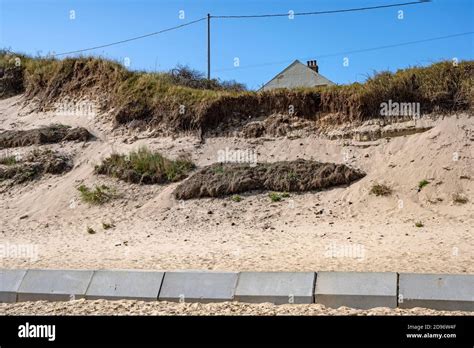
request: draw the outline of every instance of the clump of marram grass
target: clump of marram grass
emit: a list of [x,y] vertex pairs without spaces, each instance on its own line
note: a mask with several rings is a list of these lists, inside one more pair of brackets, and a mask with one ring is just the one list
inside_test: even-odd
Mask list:
[[276,192],[270,192],[268,195],[271,201],[273,202],[277,202],[281,201],[285,198],[289,198],[290,196],[291,195],[287,192],[280,193]]
[[239,195],[233,195],[231,198],[232,201],[236,202],[240,202],[242,201],[242,197]]
[[9,155],[11,156],[5,156],[0,158],[0,164],[10,166],[10,165],[14,165],[18,163],[17,158],[17,156],[13,155]]
[[454,193],[452,197],[454,203],[461,204],[466,204],[468,202],[468,198],[467,197],[460,193]]
[[212,169],[215,174],[224,174],[224,167],[221,163],[221,165],[216,165],[218,166],[213,167],[213,169]]
[[429,181],[425,179],[421,180],[418,184],[418,190],[420,191],[421,189],[429,184]]
[[277,202],[281,201],[285,198],[289,198],[290,196],[291,195],[287,192],[281,192],[283,193],[275,192],[269,192],[268,195],[271,201],[273,202]]
[[90,188],[84,185],[80,185],[77,189],[80,193],[81,200],[85,202],[94,205],[100,205],[105,203],[109,201],[117,196],[115,190],[105,185],[100,185],[99,187],[97,184],[94,188]]
[[159,153],[151,151],[145,147],[141,147],[136,151],[132,151],[127,155],[114,153],[100,164],[95,167],[96,174],[103,174],[118,178],[127,182],[142,184],[160,184],[170,182],[175,182],[184,179],[191,170],[195,168],[194,164],[188,156],[182,156],[174,160],[170,160]]
[[87,226],[86,230],[88,234],[96,234],[96,232],[92,227],[88,226]]
[[417,221],[416,223],[415,221],[415,226],[418,228],[420,228],[424,226],[424,225],[421,221]]
[[388,186],[384,184],[374,184],[371,189],[370,192],[370,193],[375,195],[378,196],[388,196],[392,194],[392,189]]
[[280,194],[276,192],[270,192],[268,195],[271,201],[274,202],[278,202],[282,200],[282,198],[281,194]]

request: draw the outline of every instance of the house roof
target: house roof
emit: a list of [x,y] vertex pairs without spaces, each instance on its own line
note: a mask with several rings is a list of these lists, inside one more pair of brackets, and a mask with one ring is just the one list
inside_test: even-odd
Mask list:
[[298,60],[296,60],[278,74],[261,88],[261,90],[267,90],[279,88],[313,87],[327,85],[334,85],[334,83],[312,69]]

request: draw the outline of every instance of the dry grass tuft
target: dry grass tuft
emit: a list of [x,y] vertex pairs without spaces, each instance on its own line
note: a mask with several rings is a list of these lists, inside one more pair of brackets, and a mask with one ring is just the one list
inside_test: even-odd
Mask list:
[[370,192],[370,193],[375,195],[378,196],[388,196],[392,194],[392,189],[386,185],[382,184],[374,184],[371,189]]

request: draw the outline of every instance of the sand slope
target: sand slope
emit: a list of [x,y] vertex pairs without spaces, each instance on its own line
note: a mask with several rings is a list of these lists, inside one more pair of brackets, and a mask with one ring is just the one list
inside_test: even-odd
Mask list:
[[[14,245],[26,243],[37,246],[38,258],[0,257],[0,266],[12,268],[130,268],[153,269],[276,270],[308,271],[331,270],[474,273],[474,119],[465,114],[438,119],[432,129],[422,133],[363,143],[346,140],[330,140],[313,135],[301,138],[244,139],[232,137],[211,138],[202,143],[193,137],[169,138],[152,138],[126,131],[113,131],[106,114],[93,117],[58,116],[53,113],[45,114],[27,113],[20,106],[21,96],[0,101],[0,129],[26,129],[52,123],[86,127],[98,139],[87,143],[67,143],[44,146],[73,154],[75,166],[72,171],[60,176],[52,176],[7,190],[2,189],[0,195],[1,222],[0,243]],[[365,171],[368,175],[352,185],[314,193],[293,194],[281,202],[272,203],[266,193],[243,194],[241,203],[227,199],[201,199],[182,202],[174,200],[172,193],[177,184],[146,186],[133,185],[93,174],[93,166],[113,151],[127,151],[145,144],[171,158],[185,152],[190,153],[198,166],[217,162],[217,151],[229,148],[255,151],[258,161],[292,160],[300,158],[347,164]],[[104,183],[117,188],[122,198],[99,207],[92,207],[80,201],[76,187],[82,184]],[[373,183],[385,183],[394,190],[391,197],[376,197],[368,193]],[[465,205],[452,202],[453,193],[460,193],[470,200]],[[1,154],[29,151],[30,147],[2,150]],[[417,185],[423,178],[431,182],[418,193]],[[105,231],[102,226],[103,221],[116,226]],[[92,227],[97,234],[87,234],[87,227]],[[414,227],[417,221],[423,222],[424,227]]]

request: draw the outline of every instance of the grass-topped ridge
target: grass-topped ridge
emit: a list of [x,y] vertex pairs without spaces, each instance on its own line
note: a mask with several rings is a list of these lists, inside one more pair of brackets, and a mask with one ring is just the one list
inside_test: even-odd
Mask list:
[[474,61],[462,61],[455,65],[449,61],[439,62],[426,67],[414,67],[394,72],[380,72],[369,78],[366,82],[320,88],[266,91],[262,92],[245,91],[243,86],[235,82],[225,82],[217,80],[207,81],[202,74],[186,67],[179,67],[170,71],[158,73],[128,70],[116,61],[92,57],[67,58],[63,59],[36,58],[0,51],[0,99],[23,92],[28,99],[36,99],[39,110],[46,110],[63,98],[89,97],[98,99],[99,107],[104,111],[113,110],[114,119],[117,125],[125,124],[144,125],[173,132],[198,131],[202,133],[211,132],[218,127],[229,126],[236,121],[245,122],[251,117],[268,116],[276,113],[287,114],[291,104],[295,116],[314,119],[325,115],[324,122],[335,123],[358,121],[380,117],[381,104],[390,101],[404,103],[420,103],[421,114],[436,112],[449,112],[471,109],[474,104]]
[[11,155],[0,158],[0,184],[8,183],[9,186],[16,184],[20,184],[37,179],[46,174],[58,175],[70,171],[73,165],[70,157],[63,153],[47,149],[43,150],[36,149],[24,155]]
[[[364,177],[365,173],[342,164],[324,163],[300,159],[295,161],[286,161],[267,163],[259,163],[254,166],[247,163],[216,163],[202,168],[177,186],[174,192],[175,198],[184,200],[194,198],[231,196],[234,201],[241,200],[233,198],[243,193],[254,191],[269,191],[268,196],[273,203],[289,197],[289,192],[301,192],[316,191],[342,185],[347,185]],[[288,175],[292,172],[296,175]]]

